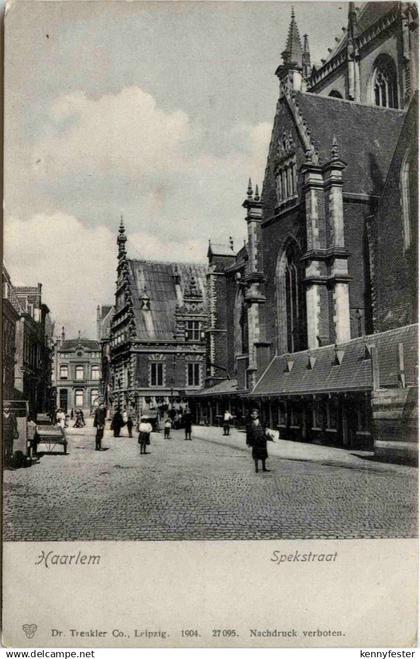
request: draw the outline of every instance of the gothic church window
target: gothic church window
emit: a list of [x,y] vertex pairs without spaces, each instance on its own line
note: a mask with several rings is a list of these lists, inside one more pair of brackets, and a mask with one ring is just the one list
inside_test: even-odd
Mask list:
[[292,132],[288,132],[284,131],[278,141],[275,168],[276,176],[277,202],[279,205],[297,195],[297,183],[296,160],[295,154],[296,148]]
[[306,320],[306,306],[304,286],[304,266],[301,260],[301,251],[298,244],[294,239],[290,238],[280,255],[277,268],[277,310],[278,344],[280,353],[293,352],[305,349],[307,345]]
[[301,330],[303,321],[302,314],[302,301],[304,293],[302,289],[302,285],[300,273],[299,255],[294,244],[290,244],[287,250],[286,257],[285,281],[286,301],[287,325],[287,337],[288,349],[291,353],[302,348],[302,341]]
[[292,160],[277,170],[277,200],[279,204],[297,195],[297,179],[296,164],[295,160]]
[[375,105],[383,107],[394,108],[398,107],[396,72],[395,65],[391,57],[387,55],[380,55],[376,61],[374,66],[373,81],[373,100]]

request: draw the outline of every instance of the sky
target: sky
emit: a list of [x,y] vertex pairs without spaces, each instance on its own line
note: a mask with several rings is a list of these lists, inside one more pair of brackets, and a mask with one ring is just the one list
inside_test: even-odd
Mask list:
[[[43,283],[43,300],[49,307],[58,331],[64,324],[68,338],[81,334],[95,339],[96,305],[113,303],[116,274],[116,236],[121,214],[125,218],[128,257],[160,260],[205,262],[209,239],[226,243],[231,235],[238,250],[246,236],[243,203],[249,177],[261,186],[278,94],[278,81],[274,74],[286,42],[292,4],[285,2],[209,2],[48,1],[18,0],[9,4],[5,21],[5,141],[4,260],[14,285]],[[301,36],[308,34],[313,64],[325,56],[346,23],[348,3],[294,2],[295,14]]]

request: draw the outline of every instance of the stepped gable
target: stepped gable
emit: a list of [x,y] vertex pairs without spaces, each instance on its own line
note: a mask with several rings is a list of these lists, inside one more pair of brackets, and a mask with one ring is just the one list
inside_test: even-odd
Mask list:
[[[136,327],[136,338],[141,341],[154,340],[162,340],[173,341],[176,333],[176,319],[175,314],[178,302],[176,287],[177,279],[183,293],[191,286],[192,278],[198,290],[201,294],[205,304],[206,296],[206,276],[207,268],[206,264],[175,263],[128,259],[127,262],[130,275],[129,280]],[[146,296],[148,301],[146,309],[142,302]]]

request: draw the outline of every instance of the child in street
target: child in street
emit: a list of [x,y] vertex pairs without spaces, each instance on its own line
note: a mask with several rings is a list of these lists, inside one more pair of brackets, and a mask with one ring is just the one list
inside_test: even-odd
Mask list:
[[165,420],[164,425],[164,439],[170,439],[170,432],[172,425],[170,418],[169,417]]
[[139,426],[139,435],[138,442],[140,445],[140,454],[146,454],[146,446],[150,444],[150,435],[152,431],[152,425],[143,419],[141,419]]

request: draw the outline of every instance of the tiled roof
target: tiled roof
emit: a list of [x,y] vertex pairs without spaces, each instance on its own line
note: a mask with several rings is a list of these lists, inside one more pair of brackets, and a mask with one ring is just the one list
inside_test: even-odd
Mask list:
[[[155,339],[172,341],[176,330],[175,315],[177,300],[175,281],[176,276],[180,276],[180,284],[182,291],[188,286],[193,276],[205,302],[206,298],[206,276],[207,266],[203,264],[175,263],[135,260],[128,261],[134,310],[135,314],[137,338],[141,340]],[[150,311],[142,311],[140,299],[145,290],[150,300]]]
[[236,379],[227,379],[212,386],[203,390],[196,395],[201,396],[208,396],[222,394],[232,394],[238,392],[238,383]]
[[211,242],[208,249],[208,255],[219,256],[235,256],[235,253],[231,245]]
[[[22,313],[22,308],[16,293],[15,287],[13,285],[9,274],[4,264],[3,264],[2,268],[2,272],[3,282],[6,286],[7,290],[7,298],[17,313],[20,314]],[[3,289],[3,295],[4,293],[4,287]]]
[[[399,387],[398,343],[403,343],[406,384],[417,384],[417,357],[418,325],[411,325],[378,334],[370,335],[354,339],[337,347],[337,350],[343,352],[341,363],[337,363],[335,345],[322,347],[314,350],[301,352],[275,357],[253,390],[252,395],[278,395],[323,393],[343,391],[372,390],[372,362],[366,351],[366,345],[375,345],[378,351],[380,387]],[[309,357],[312,357],[312,368],[309,367]],[[293,364],[289,373],[288,361]]]
[[371,194],[379,194],[382,190],[393,154],[404,120],[405,112],[396,110],[365,105],[332,97],[327,97],[316,94],[296,92],[295,98],[301,112],[311,131],[311,136],[319,152],[321,164],[331,158],[332,139],[335,135],[338,145],[339,157],[348,164],[343,174],[344,192]]
[[59,351],[66,350],[73,350],[79,345],[85,348],[92,350],[100,350],[100,345],[98,341],[89,339],[82,337],[78,338],[65,340],[59,347]]

